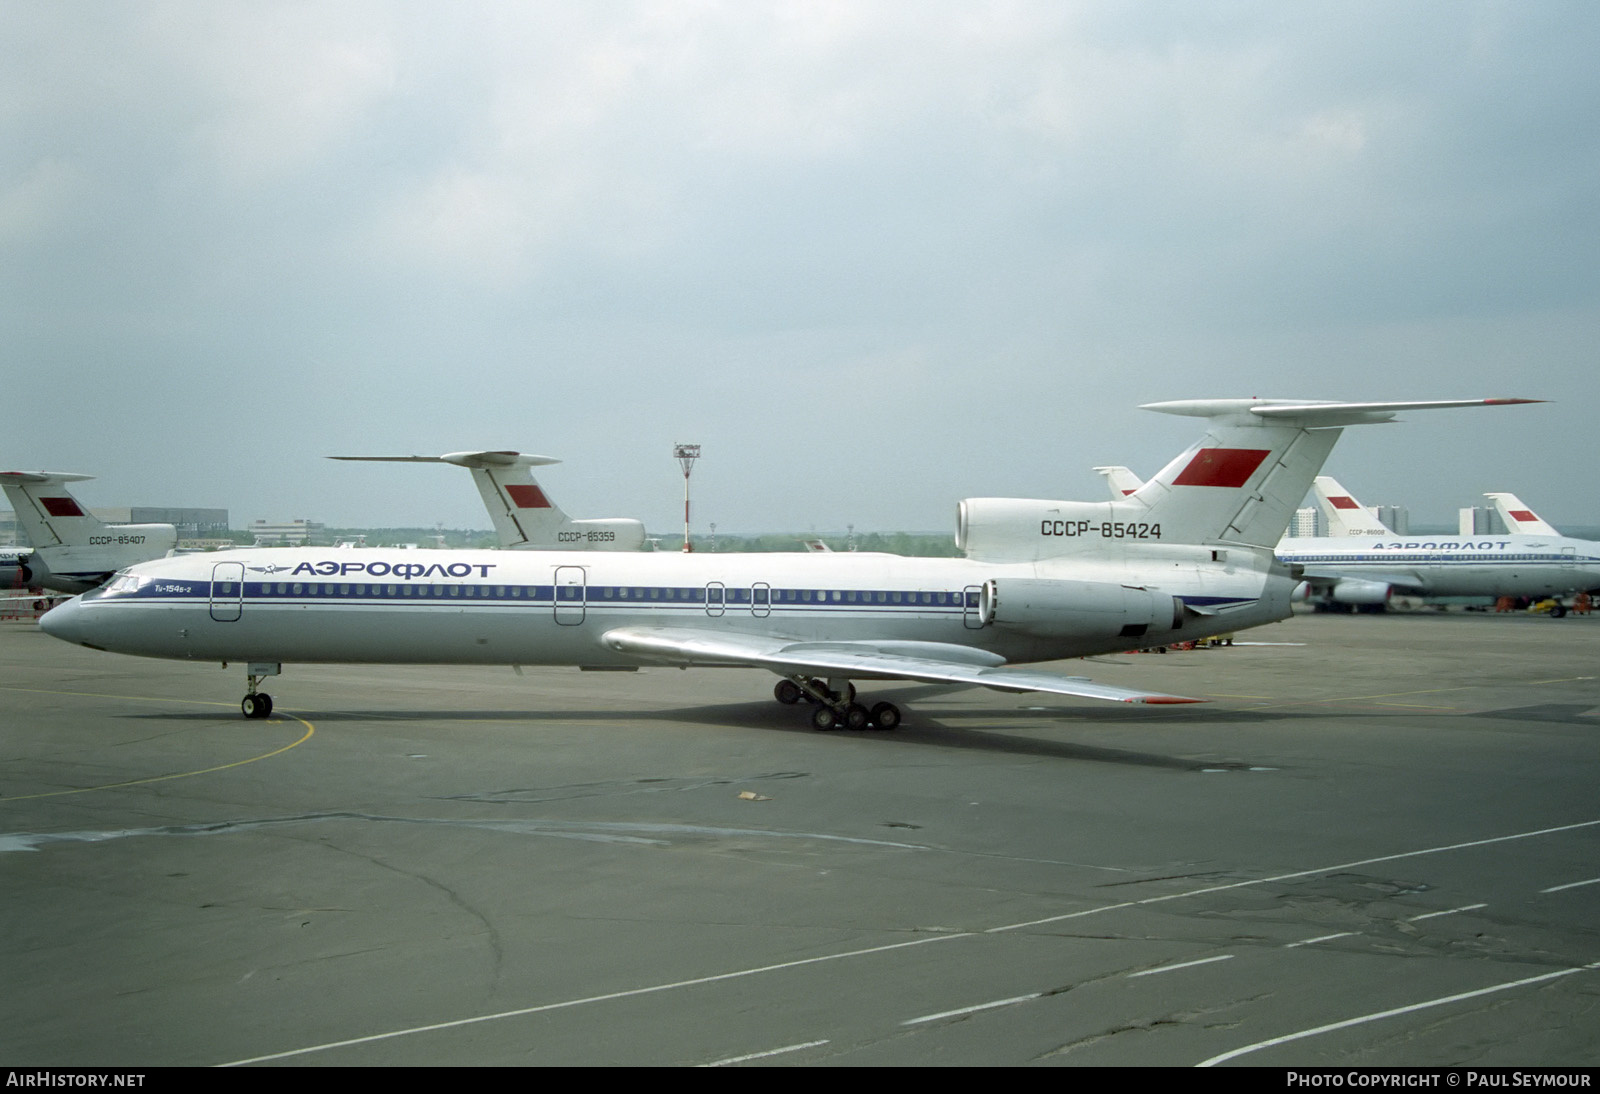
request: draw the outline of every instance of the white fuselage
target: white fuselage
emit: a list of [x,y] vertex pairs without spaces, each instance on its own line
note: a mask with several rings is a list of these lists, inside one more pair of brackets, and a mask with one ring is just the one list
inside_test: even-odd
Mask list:
[[97,648],[145,656],[238,662],[463,663],[629,667],[650,661],[609,649],[601,636],[618,627],[667,627],[808,641],[899,640],[948,643],[986,650],[1018,663],[1156,645],[1259,625],[1286,617],[1293,580],[1263,552],[1235,551],[1225,566],[1200,547],[1131,548],[1114,558],[997,563],[860,553],[724,554],[284,549],[245,549],[154,560],[125,571],[105,586],[52,611],[41,624],[54,636]]
[[1330,585],[1341,578],[1392,585],[1396,591],[1429,596],[1544,596],[1600,587],[1600,544],[1569,537],[1507,535],[1316,538],[1295,537],[1281,540],[1275,555],[1285,564],[1302,566],[1312,584]]

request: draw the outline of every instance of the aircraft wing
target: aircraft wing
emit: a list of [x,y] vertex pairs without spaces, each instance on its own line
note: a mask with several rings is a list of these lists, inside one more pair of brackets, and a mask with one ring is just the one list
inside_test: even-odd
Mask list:
[[1342,580],[1355,580],[1386,584],[1396,589],[1424,595],[1428,590],[1428,584],[1416,574],[1402,571],[1384,572],[1333,568],[1325,569],[1315,566],[1308,566],[1303,569],[1302,579],[1313,585],[1333,585]]
[[1070,677],[1046,671],[1006,666],[1002,658],[977,648],[946,643],[911,641],[793,641],[781,638],[673,628],[621,627],[604,633],[602,641],[613,650],[673,665],[726,665],[760,667],[784,675],[812,675],[858,679],[906,680],[985,687],[1008,692],[1035,691],[1120,702],[1161,704],[1194,703],[1202,700],[1100,684],[1083,677]]

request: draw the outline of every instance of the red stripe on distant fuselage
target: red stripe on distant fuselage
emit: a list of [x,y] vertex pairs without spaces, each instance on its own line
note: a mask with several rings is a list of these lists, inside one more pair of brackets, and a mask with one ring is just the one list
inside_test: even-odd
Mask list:
[[49,497],[40,497],[40,501],[49,514],[56,517],[81,517],[85,515],[76,502],[70,497],[53,498]]
[[508,484],[505,488],[507,493],[512,499],[518,508],[531,508],[535,509],[552,508],[551,504],[540,488],[534,484]]
[[1270,454],[1270,450],[1214,448],[1200,450],[1174,481],[1174,485],[1211,486],[1233,488],[1241,487]]

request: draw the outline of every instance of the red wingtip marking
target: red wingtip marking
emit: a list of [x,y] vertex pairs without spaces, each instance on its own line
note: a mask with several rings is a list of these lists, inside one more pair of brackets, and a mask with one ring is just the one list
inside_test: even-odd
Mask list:
[[505,488],[507,493],[511,498],[518,508],[552,508],[551,504],[540,488],[534,484],[508,484]]
[[1143,702],[1154,705],[1167,705],[1201,703],[1207,702],[1209,700],[1170,696],[1147,697]]
[[1541,403],[1546,400],[1515,398],[1491,398],[1484,400],[1484,405],[1517,405]]

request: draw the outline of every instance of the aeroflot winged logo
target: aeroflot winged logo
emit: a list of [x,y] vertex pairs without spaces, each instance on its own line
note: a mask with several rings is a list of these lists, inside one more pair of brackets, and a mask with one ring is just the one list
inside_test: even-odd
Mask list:
[[1268,450],[1249,449],[1211,448],[1200,450],[1173,481],[1175,485],[1235,488],[1242,487],[1263,461],[1272,453]]

